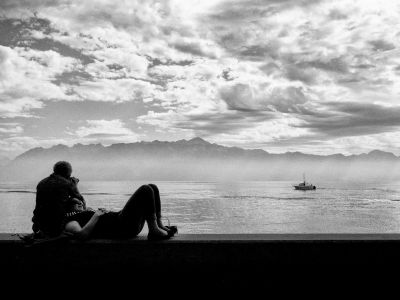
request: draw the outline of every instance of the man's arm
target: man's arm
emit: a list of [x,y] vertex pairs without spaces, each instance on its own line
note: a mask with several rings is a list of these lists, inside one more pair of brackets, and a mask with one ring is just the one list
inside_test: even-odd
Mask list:
[[86,209],[86,202],[84,198],[81,194],[78,188],[78,184],[79,180],[80,179],[73,177],[70,178],[72,184],[71,185],[71,195],[69,195],[73,198],[76,198],[82,201],[84,209]]
[[86,225],[82,228],[77,221],[72,221],[66,224],[65,230],[66,232],[74,234],[75,237],[81,240],[85,240],[89,238],[95,227],[100,217],[100,216],[104,214],[103,212],[98,210],[93,215]]

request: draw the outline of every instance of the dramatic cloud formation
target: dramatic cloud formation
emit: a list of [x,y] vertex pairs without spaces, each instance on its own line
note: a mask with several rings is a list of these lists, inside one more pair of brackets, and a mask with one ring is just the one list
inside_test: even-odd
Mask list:
[[0,5],[0,155],[12,156],[33,146],[44,146],[59,143],[106,143],[161,139],[174,140],[199,136],[221,144],[263,149],[273,152],[300,151],[320,154],[365,152],[375,148],[399,154],[400,106],[398,102],[400,90],[400,3],[395,0],[341,0],[337,1],[319,0],[219,0],[117,1],[93,0],[80,2],[69,0],[49,1],[45,0],[21,1],[4,0]]
[[109,144],[117,142],[137,142],[137,135],[127,128],[125,126],[120,120],[87,120],[87,126],[80,127],[72,134],[84,139],[88,142],[93,142],[100,141],[104,143]]

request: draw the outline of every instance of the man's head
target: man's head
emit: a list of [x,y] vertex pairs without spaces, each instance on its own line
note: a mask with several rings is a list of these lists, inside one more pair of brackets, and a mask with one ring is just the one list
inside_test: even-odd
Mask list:
[[69,179],[72,173],[72,168],[71,164],[65,161],[60,161],[56,163],[53,168],[54,174],[56,174]]

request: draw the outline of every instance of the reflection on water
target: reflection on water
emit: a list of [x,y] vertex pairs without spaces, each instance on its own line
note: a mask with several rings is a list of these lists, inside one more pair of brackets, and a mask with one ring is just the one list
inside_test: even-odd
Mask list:
[[[180,233],[303,233],[348,232],[358,233],[367,232],[400,232],[400,183],[380,184],[376,187],[366,183],[352,183],[346,184],[334,182],[318,183],[317,191],[296,191],[291,187],[294,182],[235,182],[227,183],[205,182],[156,182],[160,189],[163,205],[164,216],[169,218],[172,224],[178,225]],[[35,190],[35,183],[1,183],[0,188],[0,232],[29,232],[31,225],[30,220],[34,206]],[[120,210],[128,198],[143,182],[119,182],[80,182],[80,188],[90,206],[94,208],[102,207],[114,210]]]

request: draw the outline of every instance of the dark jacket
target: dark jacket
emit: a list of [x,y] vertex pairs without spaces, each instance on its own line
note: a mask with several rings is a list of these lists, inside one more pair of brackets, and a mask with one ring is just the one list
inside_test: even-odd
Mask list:
[[77,182],[72,179],[67,179],[59,175],[51,174],[50,176],[41,180],[37,186],[36,199],[36,205],[33,214],[32,220],[33,224],[32,228],[35,233],[40,231],[46,235],[51,236],[57,236],[63,231],[64,221],[66,210],[70,199],[75,198],[82,200],[85,206],[85,201],[83,197],[79,192],[77,186]]

